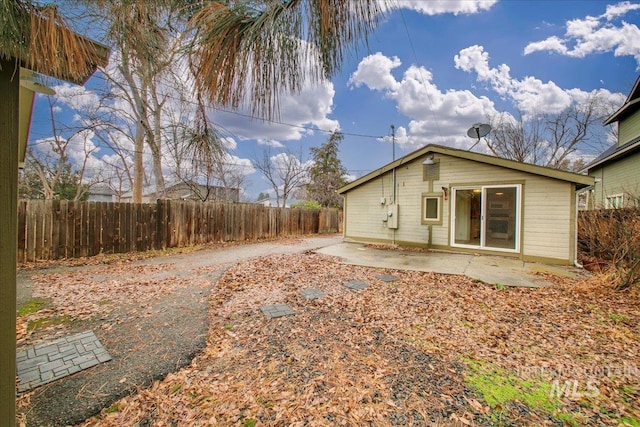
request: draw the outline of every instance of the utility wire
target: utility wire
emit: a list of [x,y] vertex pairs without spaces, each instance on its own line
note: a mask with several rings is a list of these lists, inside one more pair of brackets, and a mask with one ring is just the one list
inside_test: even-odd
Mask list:
[[[258,117],[248,114],[223,108],[218,106],[208,106],[211,110],[246,118],[257,121],[278,125],[307,130],[316,131],[323,133],[332,134],[335,130],[322,129],[318,127],[301,125],[294,124],[277,120]],[[384,136],[349,132],[340,130],[339,132],[345,136],[349,136],[374,139],[379,140],[384,138]],[[199,105],[196,101],[189,99],[183,99],[168,93],[162,94],[162,96],[178,102],[181,102],[195,106]],[[108,79],[100,74],[96,74],[93,78],[98,79],[108,82]],[[213,123],[217,126],[221,126],[215,123]]]
[[[405,20],[405,17],[401,7],[399,11],[403,25],[409,41],[409,45],[412,53],[422,81],[423,86],[426,81],[425,76],[424,78],[422,67],[418,66],[419,64],[418,58],[416,52],[409,30]],[[433,117],[436,128],[439,136],[442,138],[444,137],[441,130],[437,119],[433,110],[430,107],[429,111]],[[429,91],[426,91],[427,98],[431,106],[433,106],[433,101],[430,96]]]

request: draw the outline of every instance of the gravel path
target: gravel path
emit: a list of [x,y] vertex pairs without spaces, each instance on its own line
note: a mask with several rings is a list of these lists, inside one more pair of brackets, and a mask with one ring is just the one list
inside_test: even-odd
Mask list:
[[[303,238],[235,246],[160,257],[133,262],[126,267],[91,266],[22,271],[18,274],[18,305],[39,294],[42,284],[33,278],[39,275],[76,275],[80,273],[86,285],[97,289],[103,284],[116,279],[159,284],[173,281],[181,284],[141,302],[134,300],[126,300],[110,311],[82,320],[73,321],[58,332],[69,334],[93,329],[114,360],[41,387],[20,397],[18,410],[21,418],[26,420],[28,426],[64,426],[81,422],[117,400],[189,364],[196,354],[205,347],[208,331],[208,304],[211,290],[224,271],[239,261],[261,256],[301,252],[341,242],[341,236]],[[45,340],[53,337],[41,334],[33,336],[35,340]]]

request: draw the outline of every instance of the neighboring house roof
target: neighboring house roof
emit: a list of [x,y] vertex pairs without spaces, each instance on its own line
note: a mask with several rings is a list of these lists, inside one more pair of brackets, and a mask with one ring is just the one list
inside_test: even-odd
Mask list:
[[[277,198],[273,197],[267,197],[269,198],[264,198],[260,199],[255,202],[257,204],[261,204],[267,206],[276,206],[278,202]],[[293,198],[287,198],[286,205],[285,207],[289,207],[297,204],[303,200],[301,200]]]
[[[188,198],[194,195],[192,191],[197,190],[205,192],[208,190],[206,189],[213,190],[220,189],[232,193],[238,190],[234,188],[211,185],[207,186],[202,184],[198,184],[193,182],[174,182],[176,183],[169,184],[165,186],[165,193],[171,193],[171,192],[184,189],[186,193],[179,195],[173,195],[174,197],[183,198]],[[147,186],[143,188],[143,197],[156,196],[155,185],[151,186]],[[133,197],[133,191],[130,190],[122,194],[121,198],[128,199]]]
[[[595,159],[582,169],[588,173],[593,168],[627,156],[639,150],[640,148],[640,136],[620,146],[616,144],[606,150]],[[624,104],[613,114],[605,120],[604,125],[608,125],[623,120],[640,109],[640,75],[639,75]]]
[[536,165],[509,160],[493,156],[432,144],[431,144],[404,156],[344,186],[338,190],[339,195],[345,193],[385,173],[417,159],[430,153],[436,153],[492,165],[523,172],[569,182],[575,183],[578,189],[588,186],[593,185],[595,178],[584,175]]
[[635,152],[640,151],[640,137],[639,137],[619,147],[614,145],[608,149],[586,166],[583,170],[587,172],[596,167],[619,159],[627,156]]
[[617,111],[604,121],[604,125],[608,125],[621,120],[633,113],[640,107],[640,74],[635,83],[624,104]]
[[88,190],[89,195],[106,195],[110,196],[115,194],[115,193],[108,185],[104,184],[97,184],[90,187],[89,192]]

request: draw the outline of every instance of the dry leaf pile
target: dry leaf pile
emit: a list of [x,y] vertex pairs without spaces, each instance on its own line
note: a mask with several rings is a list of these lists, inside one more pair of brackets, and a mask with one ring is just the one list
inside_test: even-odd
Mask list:
[[[492,409],[465,382],[468,360],[490,363],[522,378],[597,380],[598,396],[562,401],[567,409],[596,425],[616,425],[623,416],[640,419],[638,364],[640,360],[640,294],[637,289],[615,294],[607,285],[594,280],[584,282],[548,277],[556,286],[543,289],[501,289],[458,276],[386,270],[343,265],[329,257],[308,253],[261,258],[239,264],[225,274],[213,291],[210,309],[210,334],[208,347],[190,366],[119,402],[82,426],[120,426],[297,425],[301,426],[364,425],[495,425],[489,414]],[[516,402],[502,425],[563,425],[558,419]],[[287,303],[296,316],[266,320],[259,307],[275,303]],[[327,295],[317,300],[306,300],[299,292],[310,287],[322,290]],[[342,286],[348,280],[362,280],[371,286],[356,292]],[[388,284],[375,277],[387,273],[401,279]]]
[[[129,317],[142,317],[146,315],[145,309],[149,307],[153,301],[170,294],[183,286],[188,279],[175,274],[175,266],[169,264],[147,265],[135,265],[121,264],[93,268],[88,272],[83,270],[75,271],[37,273],[30,277],[34,285],[33,297],[46,300],[48,305],[42,310],[17,318],[17,344],[22,345],[31,344],[41,338],[48,339],[57,333],[62,333],[68,323],[91,319],[100,319],[102,329],[110,329],[113,323],[121,321],[123,316]],[[124,307],[127,311],[119,317],[107,316]],[[36,329],[28,326],[39,322],[41,326]]]

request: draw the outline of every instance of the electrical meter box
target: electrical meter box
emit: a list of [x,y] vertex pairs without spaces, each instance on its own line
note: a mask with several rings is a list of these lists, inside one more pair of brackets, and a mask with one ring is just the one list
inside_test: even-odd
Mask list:
[[397,229],[398,227],[398,213],[399,207],[397,204],[387,205],[387,228],[393,229]]

